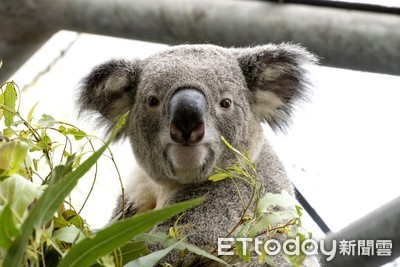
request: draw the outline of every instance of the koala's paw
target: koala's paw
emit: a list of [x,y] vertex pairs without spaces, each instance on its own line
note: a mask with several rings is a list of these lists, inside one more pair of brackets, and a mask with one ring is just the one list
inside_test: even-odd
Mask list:
[[117,201],[117,204],[112,213],[111,221],[119,220],[125,218],[131,217],[137,214],[139,211],[135,204],[133,203],[131,203],[125,199],[123,203],[122,201],[122,196],[120,196]]

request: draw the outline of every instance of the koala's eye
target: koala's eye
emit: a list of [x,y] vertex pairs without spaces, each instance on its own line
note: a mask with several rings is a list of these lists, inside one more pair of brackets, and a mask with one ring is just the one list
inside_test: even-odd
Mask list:
[[147,100],[147,104],[151,107],[154,107],[159,105],[159,102],[158,98],[157,98],[153,96],[149,96]]
[[229,99],[223,99],[220,103],[220,107],[223,108],[225,108],[226,109],[231,107],[232,103],[233,102]]

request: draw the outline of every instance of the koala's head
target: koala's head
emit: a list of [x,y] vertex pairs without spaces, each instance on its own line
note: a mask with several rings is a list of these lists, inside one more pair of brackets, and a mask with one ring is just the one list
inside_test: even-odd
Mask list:
[[129,138],[137,161],[152,179],[159,182],[169,182],[188,183],[204,181],[212,174],[216,166],[222,167],[235,156],[221,141],[219,137],[224,136],[233,146],[241,150],[247,150],[254,158],[259,154],[263,141],[261,123],[266,122],[274,129],[284,128],[289,120],[294,101],[305,96],[307,83],[304,65],[317,61],[313,55],[297,45],[282,44],[260,46],[252,48],[230,49],[209,45],[186,45],[174,47],[143,60],[113,60],[96,67],[83,81],[79,93],[79,102],[81,110],[97,113],[102,125],[112,128],[121,116],[129,111],[129,118],[122,134]]

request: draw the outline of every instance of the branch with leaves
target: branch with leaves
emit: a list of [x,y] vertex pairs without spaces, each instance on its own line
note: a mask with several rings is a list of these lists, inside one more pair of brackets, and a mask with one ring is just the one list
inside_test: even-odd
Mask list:
[[[96,137],[88,135],[74,125],[56,120],[50,115],[42,115],[39,120],[35,119],[34,112],[36,105],[30,110],[26,118],[20,114],[19,108],[20,94],[16,85],[11,81],[0,87],[0,265],[5,266],[69,266],[122,266],[139,260],[159,261],[161,252],[150,253],[147,247],[148,239],[133,241],[134,237],[139,236],[161,222],[199,203],[202,198],[180,203],[160,210],[153,211],[116,222],[98,231],[90,229],[80,214],[93,188],[97,175],[97,161],[107,151],[114,165],[121,184],[121,178],[109,145],[117,133],[124,125],[127,114],[122,117],[108,140],[103,141]],[[92,186],[80,210],[76,211],[68,196],[78,182],[93,166],[95,169]],[[169,250],[183,246],[177,240],[170,241],[168,237],[164,239],[169,241]],[[95,148],[94,140],[101,140],[100,148]],[[201,254],[202,250],[191,249]],[[78,148],[74,147],[78,141]]]
[[[267,193],[262,197],[262,185],[257,173],[257,168],[256,163],[252,162],[247,152],[241,152],[234,148],[222,135],[221,139],[228,148],[236,154],[238,160],[231,166],[223,169],[217,167],[217,172],[208,179],[215,182],[230,178],[237,188],[237,192],[242,203],[243,209],[242,215],[235,226],[224,237],[249,238],[262,238],[264,243],[271,239],[278,238],[283,239],[299,237],[301,243],[308,239],[312,238],[312,233],[305,230],[302,226],[302,207],[297,204],[295,200],[288,192],[284,191],[279,194]],[[250,262],[253,247],[247,246],[247,251],[243,254],[243,247],[241,242],[236,242],[232,247],[240,258],[246,262]],[[244,204],[237,182],[241,181],[252,186],[252,193],[248,202]],[[288,256],[283,253],[280,255],[292,266],[302,266],[306,256],[304,253],[297,256]],[[257,258],[260,263],[267,263],[270,265],[275,266],[273,258],[268,256],[265,252]],[[252,211],[249,207],[253,207]],[[216,247],[213,251],[215,253]]]

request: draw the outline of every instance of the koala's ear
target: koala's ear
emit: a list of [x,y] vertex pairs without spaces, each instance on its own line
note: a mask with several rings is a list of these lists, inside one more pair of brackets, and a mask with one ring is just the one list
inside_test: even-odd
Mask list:
[[257,117],[262,121],[266,121],[274,130],[279,129],[284,130],[290,120],[294,101],[307,98],[307,87],[310,85],[307,79],[307,72],[303,65],[316,63],[317,59],[314,55],[298,45],[284,43],[279,45],[267,45],[250,48],[238,49],[234,52],[238,59],[239,65],[244,75],[248,87],[254,97],[253,110]]
[[134,100],[140,69],[140,60],[129,61],[121,60],[112,60],[95,67],[82,81],[78,92],[77,101],[80,114],[87,113],[94,116],[99,120],[99,124],[106,127],[109,132],[120,117],[128,111]]

